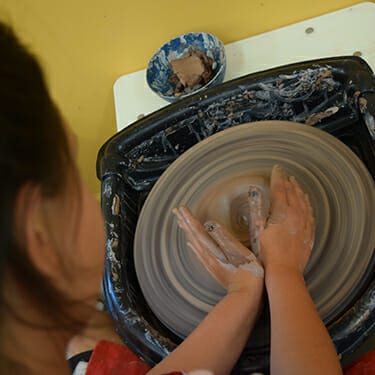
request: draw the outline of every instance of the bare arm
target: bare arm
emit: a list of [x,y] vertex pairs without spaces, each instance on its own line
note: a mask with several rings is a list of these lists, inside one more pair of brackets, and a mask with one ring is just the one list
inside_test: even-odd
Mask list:
[[264,271],[254,255],[216,222],[208,222],[205,229],[196,219],[187,208],[181,208],[174,210],[180,226],[185,232],[190,246],[210,274],[227,290],[227,294],[211,311],[187,339],[167,357],[149,372],[149,375],[155,375],[175,371],[189,371],[199,369],[211,370],[215,375],[225,375],[230,373],[245,345],[259,313],[264,286]]
[[326,329],[319,316],[308,292],[301,274],[292,270],[274,267],[266,270],[266,286],[270,302],[271,316],[271,374],[276,375],[292,375],[296,374],[313,375],[337,375],[342,373],[335,349]]
[[265,282],[270,304],[271,316],[271,375],[316,375],[334,375],[342,373],[335,349],[328,333],[318,314],[304,282],[303,271],[310,255],[314,236],[314,225],[312,209],[308,199],[295,179],[287,177],[280,167],[273,168],[271,179],[271,214],[266,229],[260,234],[261,254],[265,269]]
[[211,371],[216,375],[220,375],[229,374],[234,366],[248,338],[256,320],[263,287],[259,288],[254,288],[254,293],[240,292],[232,292],[226,295],[213,309],[195,330],[179,347],[148,373],[149,375],[163,374],[173,371],[189,371],[197,369],[206,369]]

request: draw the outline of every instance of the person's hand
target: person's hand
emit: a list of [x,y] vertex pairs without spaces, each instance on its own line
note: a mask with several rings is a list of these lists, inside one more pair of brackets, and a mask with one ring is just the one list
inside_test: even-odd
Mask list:
[[274,165],[271,176],[271,202],[270,215],[267,222],[265,230],[261,232],[259,236],[260,242],[260,256],[266,271],[269,267],[280,266],[303,273],[312,249],[314,238],[314,224],[313,211],[308,197],[303,191],[295,178],[287,176],[281,166]]
[[263,289],[263,283],[264,271],[262,266],[253,253],[234,237],[222,226],[218,223],[213,221],[206,222],[204,226],[195,218],[188,208],[184,207],[174,208],[173,213],[176,215],[179,225],[186,234],[189,247],[191,248],[207,270],[228,292],[254,292],[254,288],[259,292],[259,288]]

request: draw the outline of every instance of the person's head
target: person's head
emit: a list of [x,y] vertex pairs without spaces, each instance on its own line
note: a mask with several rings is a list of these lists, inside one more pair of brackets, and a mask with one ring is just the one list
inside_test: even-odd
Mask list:
[[[39,324],[35,317],[42,316],[49,317],[45,324],[48,328],[54,325],[73,331],[78,328],[80,319],[84,320],[96,301],[103,267],[104,249],[104,228],[97,203],[81,180],[75,163],[76,153],[75,137],[63,119],[51,98],[41,69],[35,57],[22,46],[8,27],[0,22],[0,220],[0,326],[11,317],[26,324]],[[22,308],[31,305],[33,309],[26,311]],[[1,344],[5,337],[0,336]]]

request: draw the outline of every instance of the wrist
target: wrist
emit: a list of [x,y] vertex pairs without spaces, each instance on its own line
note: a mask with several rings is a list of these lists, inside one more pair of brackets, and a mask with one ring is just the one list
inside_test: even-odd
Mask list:
[[262,287],[258,288],[255,288],[251,290],[247,289],[235,290],[228,290],[227,294],[225,298],[231,306],[238,306],[238,308],[246,312],[248,321],[253,324],[255,319],[259,318],[260,314],[263,309],[264,289],[262,282]]
[[293,279],[296,282],[301,282],[305,283],[302,271],[296,266],[293,266],[281,264],[274,264],[276,263],[268,265],[265,269],[265,280],[266,286],[270,281],[274,281],[283,278]]
[[261,299],[262,297],[263,292],[264,288],[264,279],[262,278],[253,278],[255,279],[251,284],[233,283],[228,287],[227,291],[227,295],[235,295],[242,296],[242,298]]

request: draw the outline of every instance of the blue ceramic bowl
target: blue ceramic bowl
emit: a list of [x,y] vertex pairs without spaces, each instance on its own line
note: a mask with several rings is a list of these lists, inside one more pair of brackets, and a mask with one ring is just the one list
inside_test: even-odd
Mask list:
[[[152,57],[148,65],[146,76],[149,87],[162,98],[170,102],[174,102],[180,99],[202,91],[207,88],[212,87],[222,82],[224,78],[226,67],[226,58],[223,44],[219,39],[209,33],[199,32],[191,32],[177,37],[164,44]],[[170,61],[175,59],[182,58],[184,54],[188,51],[191,46],[199,49],[214,60],[213,67],[214,76],[208,83],[191,92],[182,95],[178,97],[174,95],[174,85],[167,81],[173,73],[171,69]]]

